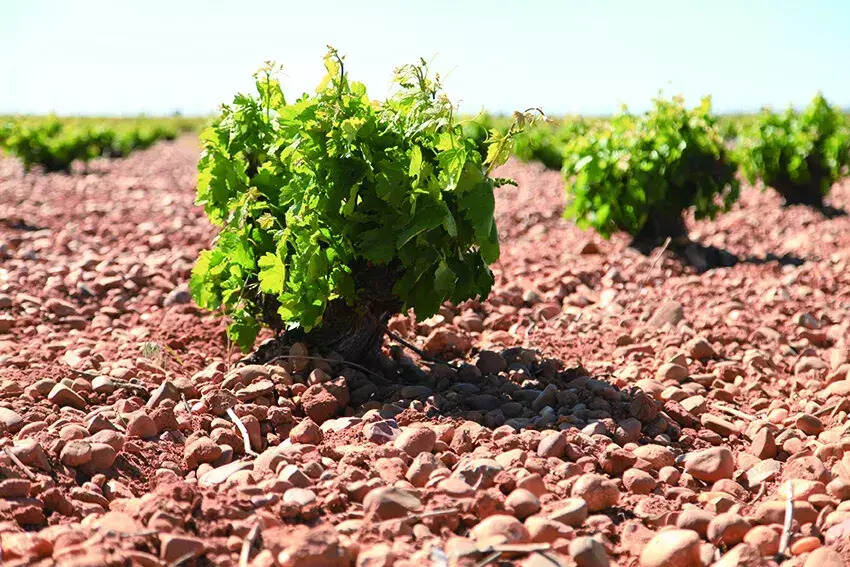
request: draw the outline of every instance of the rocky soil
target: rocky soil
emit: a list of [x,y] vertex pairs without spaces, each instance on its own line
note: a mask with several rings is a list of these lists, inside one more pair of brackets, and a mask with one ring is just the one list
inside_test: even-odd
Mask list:
[[[624,236],[605,241],[562,220],[561,176],[533,164],[510,163],[498,173],[520,183],[500,190],[497,214],[504,245],[490,300],[445,307],[433,318],[396,317],[390,329],[429,354],[425,359],[389,340],[383,369],[363,369],[296,345],[272,366],[243,365],[223,334],[224,321],[193,307],[186,285],[193,259],[215,234],[193,201],[197,146],[185,138],[119,160],[102,160],[72,175],[25,173],[14,160],[0,159],[0,549],[3,565],[132,565],[371,566],[473,565],[677,567],[763,565],[835,567],[850,561],[850,216],[829,217],[801,207],[783,208],[774,194],[747,187],[734,211],[713,222],[688,222],[694,237],[737,256],[736,266],[699,273],[666,252],[645,256],[628,248]],[[850,208],[850,182],[834,187],[831,205]]]

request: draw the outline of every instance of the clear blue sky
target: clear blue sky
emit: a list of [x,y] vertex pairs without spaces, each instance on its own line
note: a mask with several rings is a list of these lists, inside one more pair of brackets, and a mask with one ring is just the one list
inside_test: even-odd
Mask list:
[[330,43],[344,53],[351,76],[366,83],[374,99],[386,94],[393,67],[424,55],[445,77],[446,89],[466,113],[485,108],[496,112],[541,105],[548,113],[611,113],[624,103],[640,111],[661,88],[667,94],[681,93],[691,102],[710,92],[718,111],[753,110],[765,105],[805,104],[819,88],[834,104],[850,105],[850,1],[721,0],[707,1],[596,0],[578,1],[356,1],[88,0],[4,0],[0,6],[0,113],[120,114],[209,113],[239,90],[250,89],[252,72],[265,60],[274,59],[285,66],[284,85],[290,95],[312,90],[323,73],[321,58]]

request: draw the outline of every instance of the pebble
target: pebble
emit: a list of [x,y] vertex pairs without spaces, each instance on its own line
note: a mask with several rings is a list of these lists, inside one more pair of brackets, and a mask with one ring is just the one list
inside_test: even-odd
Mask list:
[[761,459],[770,459],[776,456],[777,448],[773,432],[768,427],[762,427],[754,436],[749,448],[750,453]]
[[403,517],[420,510],[422,505],[418,497],[409,491],[393,487],[378,487],[367,493],[363,500],[363,508],[367,518],[371,517],[380,521]]
[[47,397],[49,401],[59,406],[68,406],[76,409],[83,410],[88,406],[84,399],[70,388],[61,383],[57,383],[51,390]]
[[508,495],[505,501],[505,507],[508,512],[520,519],[524,519],[538,512],[541,507],[538,498],[531,492],[525,489],[517,488]]
[[4,407],[0,407],[0,424],[3,424],[8,431],[12,433],[18,432],[23,426],[23,417],[15,411]]
[[666,466],[671,466],[675,464],[675,458],[673,453],[669,448],[655,444],[650,444],[637,447],[633,452],[636,457],[648,463],[653,470],[659,470]]
[[774,555],[778,552],[780,541],[780,535],[777,530],[769,526],[759,525],[751,528],[744,537],[743,541],[749,544],[758,550],[763,556]]
[[202,539],[180,534],[162,534],[158,534],[160,542],[160,558],[170,564],[179,560],[184,561],[199,557],[204,551],[205,545]]
[[141,411],[135,413],[128,419],[127,428],[127,435],[130,437],[135,437],[143,439],[150,439],[155,438],[158,434],[158,429],[153,419],[147,414]]
[[712,519],[708,525],[706,534],[709,541],[716,545],[728,547],[734,546],[742,541],[749,530],[751,526],[748,520],[736,513],[730,512],[719,514]]
[[608,567],[610,564],[610,560],[604,546],[597,540],[592,537],[582,536],[573,540],[569,545],[569,554],[573,559],[578,567]]
[[568,534],[569,529],[560,523],[541,516],[530,516],[523,522],[529,533],[530,541],[537,543],[551,543]]
[[666,325],[676,326],[684,317],[682,305],[678,302],[674,301],[666,301],[661,304],[654,312],[648,321],[648,325],[652,327],[660,328]]
[[399,427],[394,419],[366,423],[363,428],[362,433],[366,440],[376,444],[384,444],[393,441],[398,435],[400,431]]
[[557,505],[552,512],[548,514],[548,518],[552,520],[557,521],[574,528],[580,527],[588,517],[588,506],[586,501],[582,498],[567,498]]
[[292,443],[299,443],[311,445],[318,445],[322,442],[323,436],[321,428],[310,418],[305,418],[290,430],[288,437]]
[[239,471],[252,469],[254,464],[249,461],[235,461],[213,469],[205,473],[199,477],[198,484],[203,487],[208,486],[214,486],[222,483]]
[[301,405],[306,415],[312,419],[315,423],[320,424],[333,417],[341,410],[342,406],[339,398],[332,392],[329,384],[316,384],[311,386],[301,394]]
[[29,480],[20,478],[8,478],[0,481],[0,498],[23,498],[28,496],[32,484]]
[[82,440],[76,439],[67,442],[62,449],[60,455],[60,459],[62,463],[69,467],[77,467],[88,463],[92,458],[92,449],[91,444]]
[[316,494],[312,490],[303,488],[294,487],[284,491],[283,498],[284,504],[293,504],[302,507],[307,506],[315,502],[317,498]]
[[410,455],[414,457],[423,452],[430,453],[433,449],[437,439],[436,434],[433,430],[427,427],[414,427],[403,429],[394,442],[394,446]]
[[796,418],[795,426],[808,435],[817,435],[824,430],[823,422],[818,418],[810,414],[802,414]]
[[676,521],[676,527],[682,529],[695,531],[702,537],[706,537],[708,526],[711,521],[715,516],[713,513],[697,508],[690,508],[682,511],[679,515]]
[[188,469],[196,469],[200,463],[213,463],[221,456],[222,450],[220,446],[207,437],[200,437],[184,448],[184,458]]
[[735,468],[734,458],[732,452],[726,447],[715,447],[691,453],[686,456],[684,471],[697,479],[707,482],[713,482],[725,478],[732,478]]
[[645,546],[640,555],[639,563],[641,567],[702,567],[700,551],[700,538],[696,531],[683,529],[669,529],[658,532]]
[[728,437],[734,434],[739,434],[740,430],[736,425],[725,419],[711,414],[703,414],[700,419],[703,426],[723,437]]
[[662,381],[681,381],[688,377],[689,373],[688,369],[680,364],[670,363],[663,363],[657,370],[655,375],[657,380]]
[[614,482],[601,475],[593,473],[588,473],[578,477],[572,487],[571,496],[575,498],[582,498],[587,504],[587,509],[591,512],[597,512],[615,506],[619,500],[620,494]]
[[711,344],[704,338],[697,337],[687,343],[686,348],[690,356],[695,359],[700,360],[712,359],[717,357],[717,354]]
[[622,479],[624,487],[633,494],[648,494],[654,490],[656,483],[655,479],[648,473],[639,469],[632,468],[627,470],[623,474]]
[[519,520],[512,516],[501,514],[494,514],[484,519],[470,530],[470,536],[481,545],[518,544],[525,543],[530,541],[530,535],[527,529]]
[[117,458],[117,452],[110,444],[97,442],[91,442],[91,458],[86,467],[88,470],[101,473],[105,473],[109,471]]
[[821,546],[821,542],[819,538],[814,536],[805,536],[807,537],[802,537],[794,541],[790,546],[790,551],[792,555],[801,555],[812,551]]
[[807,557],[803,567],[846,567],[846,564],[840,554],[834,549],[830,547],[821,547],[811,552],[808,557]]
[[559,432],[548,432],[541,438],[536,451],[538,456],[544,458],[552,457],[557,458],[563,457],[567,446],[567,442],[564,436]]

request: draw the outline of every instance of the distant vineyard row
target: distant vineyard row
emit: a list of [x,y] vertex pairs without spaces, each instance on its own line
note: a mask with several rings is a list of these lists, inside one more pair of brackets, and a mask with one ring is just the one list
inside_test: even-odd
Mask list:
[[69,171],[73,162],[78,161],[86,162],[97,157],[123,157],[138,149],[143,149],[162,139],[174,139],[179,133],[199,130],[204,123],[204,119],[177,117],[154,118],[142,117],[138,118],[82,117],[61,118],[54,116],[0,116],[0,149],[19,158],[27,169],[37,164],[49,171]]
[[[715,116],[708,97],[697,108],[687,109],[681,97],[654,100],[652,110],[639,115],[625,111],[611,118],[568,117],[539,123],[516,137],[512,153],[524,161],[536,161],[564,173],[567,201],[565,215],[584,227],[593,227],[605,237],[620,229],[638,237],[683,236],[682,212],[692,207],[697,218],[712,217],[730,207],[738,197],[737,171],[752,184],[758,181],[780,193],[786,203],[824,207],[824,198],[836,181],[847,174],[850,163],[850,118],[818,94],[804,110],[776,113],[766,109],[760,114]],[[483,115],[466,120],[465,135],[485,145],[488,133],[503,131],[508,119]]]

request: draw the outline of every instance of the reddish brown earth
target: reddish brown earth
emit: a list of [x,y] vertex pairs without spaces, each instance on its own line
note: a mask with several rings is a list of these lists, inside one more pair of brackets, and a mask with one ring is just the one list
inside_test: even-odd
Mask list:
[[[624,236],[605,241],[562,220],[560,174],[512,161],[498,173],[520,183],[500,191],[497,215],[504,242],[495,290],[487,302],[444,307],[440,315],[425,321],[398,317],[391,328],[452,365],[428,363],[388,342],[384,375],[316,359],[298,346],[276,366],[242,366],[223,336],[223,321],[193,307],[185,286],[194,258],[215,234],[192,201],[197,147],[185,138],[69,175],[25,173],[13,159],[0,160],[0,545],[3,565],[240,565],[269,566],[404,565],[649,566],[752,565],[838,566],[850,562],[850,338],[850,218],[780,206],[777,196],[748,188],[734,211],[713,222],[690,223],[692,234],[743,259],[735,266],[698,274],[668,254],[646,257],[628,248]],[[789,545],[783,557],[776,556],[787,508],[792,509]],[[831,205],[850,208],[850,182],[834,187]],[[247,430],[249,452],[232,416]]]

